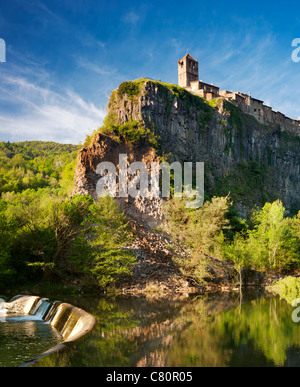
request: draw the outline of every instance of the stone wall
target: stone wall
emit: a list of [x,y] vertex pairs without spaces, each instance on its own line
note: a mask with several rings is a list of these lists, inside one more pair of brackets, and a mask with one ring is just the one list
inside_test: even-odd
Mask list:
[[272,108],[264,104],[263,101],[253,98],[246,94],[236,92],[232,92],[225,90],[219,91],[219,95],[232,102],[242,109],[244,113],[250,114],[258,120],[260,124],[269,125],[276,125],[280,126],[281,130],[296,135],[300,136],[300,120],[295,120],[285,116],[283,113],[277,111],[273,111]]

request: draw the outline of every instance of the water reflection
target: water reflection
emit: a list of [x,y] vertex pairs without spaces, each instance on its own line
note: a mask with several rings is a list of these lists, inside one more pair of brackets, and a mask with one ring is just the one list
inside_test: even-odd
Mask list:
[[43,359],[35,366],[92,366],[96,367],[109,366],[186,366],[190,367],[213,366],[277,366],[300,365],[300,345],[299,324],[295,324],[291,318],[292,309],[286,302],[274,297],[243,298],[242,305],[238,295],[214,295],[185,300],[172,301],[139,299],[134,297],[110,299],[109,298],[72,300],[72,304],[76,303],[97,317],[97,324],[89,336],[67,347],[62,351]]
[[16,315],[5,321],[0,322],[0,367],[13,367],[18,366],[62,342],[62,337],[55,329],[41,321],[36,321],[29,318],[27,319],[23,316],[18,316]]

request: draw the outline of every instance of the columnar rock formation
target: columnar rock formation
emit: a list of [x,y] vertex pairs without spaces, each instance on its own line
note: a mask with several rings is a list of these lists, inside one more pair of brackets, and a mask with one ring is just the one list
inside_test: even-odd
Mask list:
[[281,199],[287,208],[295,210],[300,208],[300,158],[299,151],[300,137],[287,131],[276,122],[263,125],[254,117],[248,114],[231,102],[221,97],[208,101],[178,86],[144,79],[131,82],[125,82],[112,93],[109,104],[108,115],[114,119],[115,125],[122,125],[133,121],[157,134],[159,142],[155,153],[149,146],[129,145],[121,139],[116,140],[113,136],[97,133],[91,145],[83,149],[79,153],[75,176],[75,184],[74,193],[89,193],[96,196],[95,187],[97,179],[96,166],[100,161],[107,160],[117,163],[118,153],[128,153],[130,160],[156,160],[158,155],[164,154],[171,161],[201,161],[205,163],[205,191],[209,194],[226,194],[230,191],[236,202],[245,207],[250,207],[255,204],[263,205],[265,201]]

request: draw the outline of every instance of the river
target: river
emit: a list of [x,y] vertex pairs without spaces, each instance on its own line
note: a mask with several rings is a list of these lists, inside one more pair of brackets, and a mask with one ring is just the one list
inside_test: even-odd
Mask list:
[[87,297],[62,299],[82,308],[96,316],[97,322],[92,332],[81,340],[67,346],[62,350],[40,360],[33,366],[78,367],[121,367],[125,366],[158,367],[191,367],[282,366],[300,366],[300,326],[291,319],[293,308],[286,302],[270,295],[244,294],[242,301],[239,294],[215,294],[184,299],[166,300],[149,299],[129,296],[115,297]]

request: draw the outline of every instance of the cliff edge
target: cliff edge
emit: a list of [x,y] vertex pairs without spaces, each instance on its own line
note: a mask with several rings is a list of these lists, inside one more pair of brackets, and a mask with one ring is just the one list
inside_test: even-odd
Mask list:
[[[111,95],[108,107],[108,113],[103,125],[86,143],[84,148],[79,151],[75,173],[74,193],[89,194],[96,199],[96,184],[99,178],[96,172],[97,165],[102,161],[111,161],[118,170],[119,154],[127,154],[129,163],[141,160],[149,166],[153,162],[164,160],[186,162],[205,162],[205,193],[209,196],[224,196],[230,194],[236,208],[242,216],[246,217],[254,205],[263,206],[265,202],[280,199],[291,214],[300,209],[300,157],[299,153],[300,137],[284,131],[277,123],[266,125],[259,123],[256,118],[246,113],[225,98],[219,97],[208,101],[178,86],[146,79],[140,79],[132,82],[123,82]],[[137,237],[135,249],[140,261],[133,277],[135,284],[151,279],[161,281],[170,277],[170,284],[174,287],[182,288],[182,278],[175,286],[173,280],[179,273],[164,245],[169,242],[162,236],[151,232],[152,228],[158,225],[163,218],[162,198],[132,198],[128,197],[116,199],[125,212],[130,218]],[[223,282],[228,280],[228,268],[220,267],[220,276]]]
[[95,183],[98,178],[95,173],[95,167],[100,161],[107,160],[117,161],[115,156],[120,152],[129,153],[131,160],[141,160],[146,157],[148,161],[157,160],[157,155],[167,157],[168,161],[200,161],[205,163],[205,192],[209,195],[226,195],[230,192],[232,198],[237,206],[249,210],[255,205],[263,205],[267,201],[280,199],[288,210],[294,212],[300,208],[300,173],[300,156],[299,151],[300,137],[283,131],[279,124],[261,125],[254,117],[247,114],[233,104],[221,97],[208,101],[192,94],[179,86],[143,79],[130,82],[123,82],[111,95],[108,107],[108,119],[116,126],[128,126],[133,132],[142,127],[153,133],[157,140],[155,146],[139,142],[126,141],[126,136],[119,135],[118,138],[104,127],[94,137],[90,145],[79,151],[75,176],[75,185],[74,192],[83,192],[95,195]]

